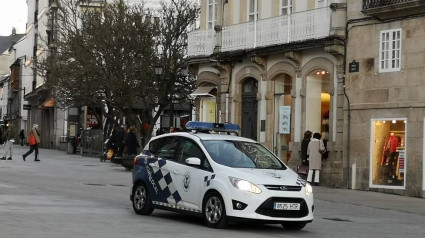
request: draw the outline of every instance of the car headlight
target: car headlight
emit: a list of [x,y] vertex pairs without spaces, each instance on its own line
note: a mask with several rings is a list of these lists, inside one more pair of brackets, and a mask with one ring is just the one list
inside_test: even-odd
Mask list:
[[311,185],[309,184],[311,183],[306,183],[306,195],[309,196],[313,194],[313,189]]
[[257,194],[261,193],[261,189],[254,184],[245,180],[239,179],[237,178],[229,177],[230,182],[231,182],[234,187],[240,190]]

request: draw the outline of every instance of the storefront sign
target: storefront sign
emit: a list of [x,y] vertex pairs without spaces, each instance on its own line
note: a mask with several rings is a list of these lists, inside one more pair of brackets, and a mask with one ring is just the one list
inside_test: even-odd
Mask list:
[[91,112],[87,112],[87,127],[94,127],[99,124],[99,121],[95,114],[94,114]]
[[290,117],[291,107],[289,106],[280,106],[279,115],[279,133],[282,134],[290,134]]
[[357,62],[354,60],[350,63],[349,64],[349,71],[350,73],[359,72],[359,62]]

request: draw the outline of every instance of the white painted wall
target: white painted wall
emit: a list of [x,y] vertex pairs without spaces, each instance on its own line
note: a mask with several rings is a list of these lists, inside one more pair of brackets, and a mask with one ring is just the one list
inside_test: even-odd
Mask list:
[[321,90],[322,92],[321,80],[317,79],[312,76],[307,76],[306,99],[306,130],[310,130],[314,133],[316,132],[321,133],[321,117],[320,119],[321,111]]

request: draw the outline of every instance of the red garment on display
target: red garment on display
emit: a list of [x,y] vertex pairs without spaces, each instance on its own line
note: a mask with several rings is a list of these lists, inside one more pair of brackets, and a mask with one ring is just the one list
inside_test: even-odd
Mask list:
[[391,135],[387,137],[385,142],[384,144],[383,153],[382,151],[381,165],[383,165],[385,161],[386,157],[386,150],[389,149],[389,154],[396,152],[396,149],[398,145],[398,139],[397,137],[393,135],[392,137]]

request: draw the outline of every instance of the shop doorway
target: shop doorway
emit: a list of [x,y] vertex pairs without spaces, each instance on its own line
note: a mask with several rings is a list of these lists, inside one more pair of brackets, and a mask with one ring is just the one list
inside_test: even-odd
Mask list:
[[292,79],[288,74],[283,74],[278,76],[274,82],[274,134],[273,143],[274,153],[285,163],[289,161],[291,157],[291,154],[289,150],[289,144],[291,141],[291,111],[292,99],[291,95],[292,83]]
[[306,130],[309,130],[313,132],[317,132],[322,134],[322,139],[328,140],[329,134],[329,128],[330,102],[331,97],[329,93],[330,89],[330,85],[331,81],[329,72],[325,70],[317,70],[307,76],[306,89]]
[[247,78],[242,84],[242,123],[241,127],[243,137],[250,138],[257,141],[257,127],[258,105],[257,98],[258,87],[258,83],[256,79],[252,78]]

